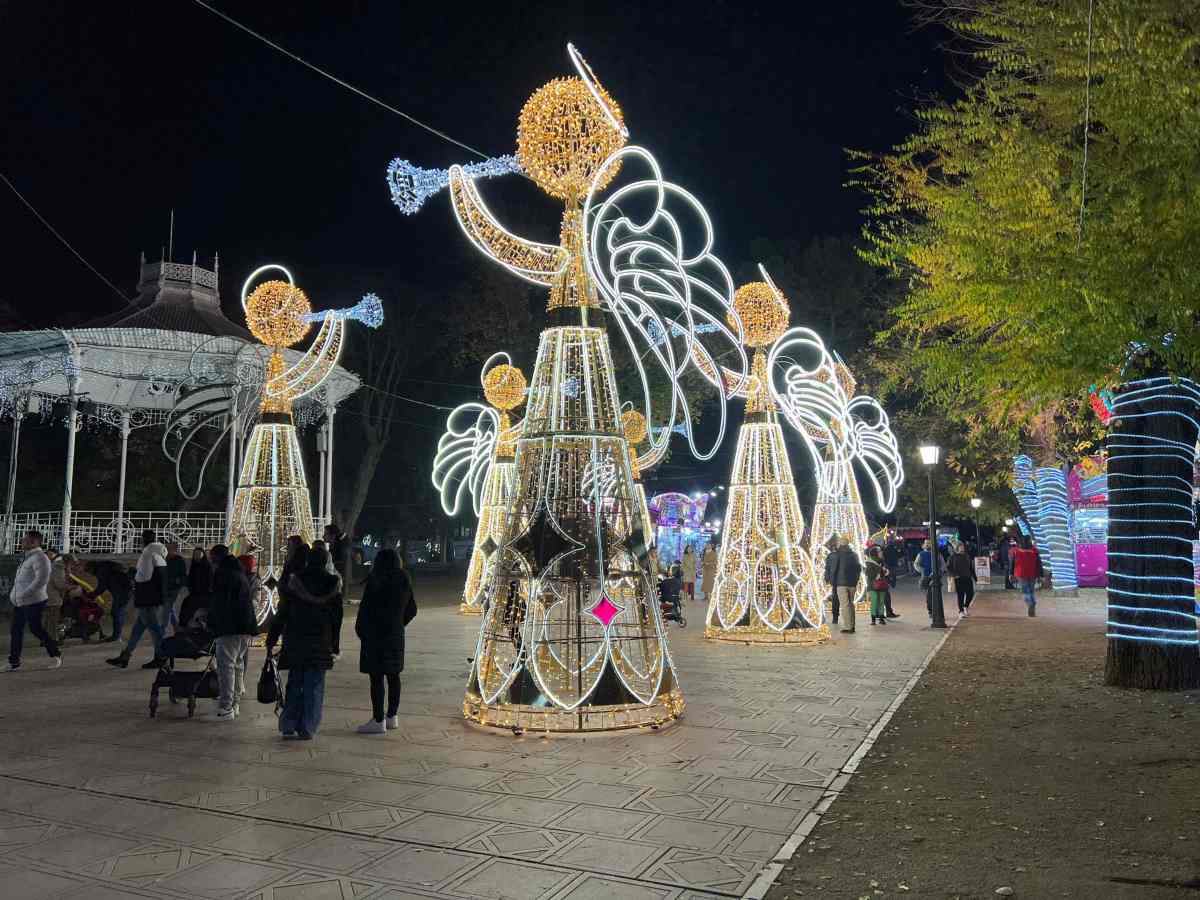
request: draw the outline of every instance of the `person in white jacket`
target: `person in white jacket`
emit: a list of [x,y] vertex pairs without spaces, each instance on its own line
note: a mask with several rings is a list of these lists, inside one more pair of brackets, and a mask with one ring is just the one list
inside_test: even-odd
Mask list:
[[166,547],[158,541],[154,530],[144,530],[142,534],[143,548],[137,564],[134,582],[134,603],[137,615],[128,643],[119,655],[104,662],[119,668],[126,668],[145,631],[150,630],[155,652],[152,660],[143,665],[142,669],[155,669],[160,667],[164,660],[162,654],[163,626],[162,609],[166,600]]
[[52,564],[41,546],[43,537],[40,532],[31,529],[23,538],[22,544],[25,554],[15,574],[10,596],[13,607],[13,617],[11,626],[9,664],[4,671],[15,672],[20,668],[24,633],[27,624],[31,633],[43,643],[51,659],[48,668],[55,669],[62,665],[61,655],[56,641],[43,627],[43,615],[46,608],[48,596],[47,588],[51,573]]

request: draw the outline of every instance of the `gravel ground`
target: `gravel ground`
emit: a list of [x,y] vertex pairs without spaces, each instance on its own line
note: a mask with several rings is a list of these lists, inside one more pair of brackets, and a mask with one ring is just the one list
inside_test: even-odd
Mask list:
[[782,872],[767,899],[908,897],[973,898],[1008,896],[1031,898],[1200,898],[1200,692],[1163,693],[1120,690],[1102,685],[1105,649],[1103,591],[1081,591],[1077,598],[1041,599],[1038,618],[1027,618],[1017,593],[996,591],[981,594],[970,616],[959,625],[827,814]]

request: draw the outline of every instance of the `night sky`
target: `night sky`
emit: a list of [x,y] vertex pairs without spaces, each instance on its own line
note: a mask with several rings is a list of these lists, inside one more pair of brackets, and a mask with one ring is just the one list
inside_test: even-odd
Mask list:
[[[346,305],[358,298],[345,287],[356,271],[391,269],[413,284],[435,287],[458,277],[469,253],[442,194],[416,216],[404,217],[392,206],[384,180],[385,166],[396,155],[430,167],[472,160],[469,154],[311,72],[188,0],[93,4],[42,0],[0,5],[0,58],[5,69],[3,171],[76,248],[128,295],[133,295],[139,251],[157,260],[175,209],[175,261],[189,261],[194,248],[207,268],[219,250],[224,308],[233,316],[241,279],[260,261],[286,262],[318,306]],[[751,240],[857,233],[863,197],[847,188],[845,148],[886,149],[911,131],[914,100],[946,87],[938,33],[912,28],[910,13],[894,0],[844,0],[836,4],[793,4],[793,12],[738,3],[514,4],[288,3],[214,3],[297,54],[490,156],[514,152],[516,117],[527,95],[551,77],[572,74],[565,43],[575,41],[624,110],[632,141],[653,150],[670,178],[697,193],[715,220],[719,255],[735,271],[747,264]],[[120,300],[78,261],[0,184],[3,274],[0,297],[33,327],[73,323],[119,309]],[[483,185],[490,206],[519,233],[556,241],[560,207],[521,178]]]

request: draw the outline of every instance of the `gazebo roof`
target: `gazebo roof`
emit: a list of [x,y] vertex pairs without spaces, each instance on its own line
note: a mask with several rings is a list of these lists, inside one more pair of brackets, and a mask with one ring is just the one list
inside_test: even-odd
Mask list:
[[[10,411],[14,396],[28,392],[56,397],[68,395],[71,375],[79,372],[81,392],[93,403],[118,409],[168,411],[175,405],[175,386],[192,378],[197,364],[232,373],[246,363],[260,364],[266,349],[243,327],[226,318],[220,309],[216,267],[211,271],[192,265],[163,262],[142,265],[137,297],[124,309],[74,328],[0,333],[0,412]],[[297,406],[339,402],[359,389],[359,377],[337,365],[317,393],[301,400]],[[288,349],[283,353],[289,363],[297,362],[303,353]]]
[[86,323],[83,328],[135,328],[182,332],[211,336],[229,336],[248,341],[254,340],[246,329],[225,317],[220,307],[217,263],[211,271],[193,265],[165,262],[147,264],[143,262],[138,287],[138,294],[126,308]]

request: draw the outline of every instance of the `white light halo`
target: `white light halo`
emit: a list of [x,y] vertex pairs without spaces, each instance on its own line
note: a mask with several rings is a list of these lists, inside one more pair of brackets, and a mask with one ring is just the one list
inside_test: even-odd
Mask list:
[[[488,372],[497,365],[504,364],[512,366],[512,358],[506,351],[498,351],[490,356],[483,364],[480,371],[480,381],[481,385],[485,385],[485,379]],[[494,362],[501,357],[503,362],[499,363]]]
[[568,42],[567,49],[571,61],[580,77],[612,126],[624,138],[629,138],[628,128],[616,117],[600,93],[598,86],[598,79],[590,66],[572,43]]
[[295,284],[293,277],[289,270],[280,264],[266,264],[254,270],[247,278],[243,285],[241,293],[241,304],[244,312],[248,312],[246,304],[250,286],[261,273],[271,270],[278,270],[284,273],[290,286],[294,288]]

